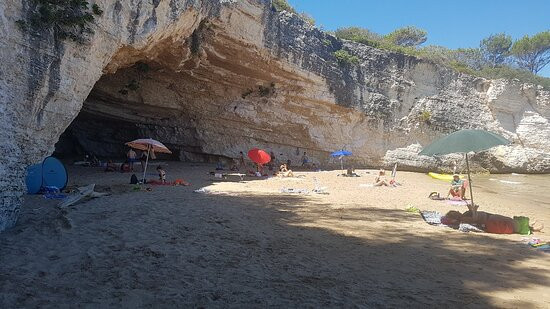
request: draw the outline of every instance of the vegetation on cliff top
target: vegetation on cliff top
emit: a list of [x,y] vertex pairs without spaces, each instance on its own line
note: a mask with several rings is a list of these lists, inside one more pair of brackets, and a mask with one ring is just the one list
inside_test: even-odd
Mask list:
[[[540,70],[550,63],[550,30],[538,33],[532,36],[526,36],[514,42],[509,35],[502,33],[494,34],[482,40],[478,48],[465,48],[451,49],[441,46],[432,45],[420,46],[427,41],[427,31],[413,26],[407,26],[396,30],[386,35],[382,35],[361,27],[347,27],[338,29],[332,33],[338,38],[352,41],[373,47],[410,55],[446,66],[463,73],[491,79],[503,78],[508,79],[517,79],[521,81],[540,85],[550,90],[550,79],[536,75]],[[359,59],[343,49],[332,53],[340,63],[358,63]],[[298,14],[286,0],[272,0],[273,6],[277,11],[286,11]],[[314,20],[304,12],[300,16],[309,23],[314,24]]]
[[30,32],[36,34],[46,31],[53,31],[56,38],[61,40],[69,39],[82,44],[87,39],[88,35],[93,34],[91,26],[96,16],[102,16],[103,10],[96,4],[90,5],[88,1],[84,0],[31,0],[26,20],[19,20],[16,22],[21,30]]
[[413,27],[402,28],[384,36],[363,28],[355,27],[337,29],[333,34],[339,38],[349,40],[374,47],[411,55],[450,67],[460,72],[491,79],[499,78],[518,79],[522,81],[541,85],[550,90],[550,79],[536,75],[542,68],[550,62],[550,31],[541,32],[530,37],[526,36],[514,42],[510,36],[503,33],[491,35],[480,42],[479,48],[469,48],[449,49],[445,47],[432,45],[421,47],[420,45],[426,41],[427,33],[420,29]]
[[335,57],[340,63],[357,64],[359,63],[359,58],[356,56],[351,55],[348,51],[340,49],[340,50],[334,52],[333,54]]

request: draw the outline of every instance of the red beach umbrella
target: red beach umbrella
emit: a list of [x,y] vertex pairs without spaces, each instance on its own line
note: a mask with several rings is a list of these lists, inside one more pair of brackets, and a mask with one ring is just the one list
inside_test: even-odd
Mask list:
[[271,158],[269,154],[263,150],[256,148],[254,148],[250,150],[249,149],[248,156],[253,162],[260,164],[265,164],[271,161]]

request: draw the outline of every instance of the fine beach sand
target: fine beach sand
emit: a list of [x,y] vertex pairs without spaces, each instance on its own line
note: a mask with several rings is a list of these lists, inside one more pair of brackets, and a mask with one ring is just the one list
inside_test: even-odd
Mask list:
[[[550,308],[550,254],[539,252],[524,244],[521,235],[499,235],[464,233],[448,228],[427,225],[418,214],[405,212],[408,206],[444,213],[449,210],[466,210],[465,206],[454,206],[426,198],[431,191],[446,192],[448,184],[419,173],[399,172],[398,179],[403,185],[396,188],[378,188],[359,186],[373,182],[374,171],[358,170],[362,177],[352,178],[336,176],[342,171],[297,172],[305,178],[256,180],[249,178],[242,182],[237,179],[214,180],[206,174],[214,168],[208,165],[167,162],[168,179],[183,178],[193,184],[188,187],[154,186],[152,191],[132,191],[128,173],[105,173],[95,168],[69,167],[70,185],[98,184],[97,191],[111,191],[112,195],[81,203],[62,211],[55,207],[57,202],[37,196],[26,196],[19,223],[16,227],[0,235],[0,308],[40,307],[65,308],[88,307],[322,307],[467,307]],[[546,222],[546,233],[537,233],[536,237],[549,241],[550,211],[547,205],[531,205],[479,190],[473,194],[481,210],[510,216],[523,215]],[[330,195],[280,193],[280,188],[313,189],[315,177]],[[206,186],[210,193],[192,193],[196,189]]]

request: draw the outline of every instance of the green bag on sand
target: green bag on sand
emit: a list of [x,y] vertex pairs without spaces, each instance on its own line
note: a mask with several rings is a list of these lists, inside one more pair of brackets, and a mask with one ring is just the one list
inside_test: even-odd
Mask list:
[[513,219],[517,222],[519,226],[519,230],[518,233],[524,235],[530,235],[531,233],[531,231],[529,225],[529,219],[528,217],[520,216],[514,216]]
[[411,213],[420,213],[420,210],[417,208],[409,204],[408,206],[410,206],[404,210]]

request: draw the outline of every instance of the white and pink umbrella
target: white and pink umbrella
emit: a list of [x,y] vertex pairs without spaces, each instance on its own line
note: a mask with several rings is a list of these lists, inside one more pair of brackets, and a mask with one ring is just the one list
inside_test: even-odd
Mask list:
[[172,153],[165,145],[160,142],[150,138],[147,139],[137,139],[133,141],[125,143],[126,145],[132,148],[144,151],[148,151],[147,152],[146,162],[143,175],[143,182],[145,182],[145,178],[148,162],[149,156],[151,151],[159,153],[166,153],[170,154]]

